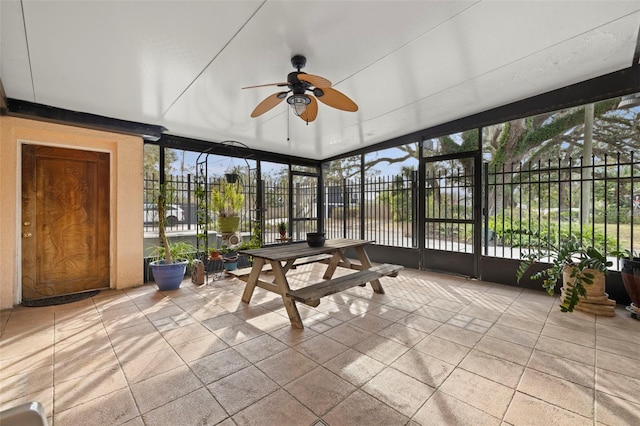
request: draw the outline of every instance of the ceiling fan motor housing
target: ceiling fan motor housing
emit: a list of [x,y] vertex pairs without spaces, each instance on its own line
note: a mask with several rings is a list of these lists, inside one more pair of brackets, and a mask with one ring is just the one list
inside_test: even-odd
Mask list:
[[301,55],[294,55],[291,59],[291,63],[293,67],[300,71],[300,69],[304,68],[306,64],[306,57],[305,57]]

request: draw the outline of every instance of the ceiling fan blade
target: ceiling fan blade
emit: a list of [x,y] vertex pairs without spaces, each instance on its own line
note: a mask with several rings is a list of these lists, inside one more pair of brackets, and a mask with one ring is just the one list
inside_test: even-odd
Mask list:
[[331,82],[323,77],[300,72],[297,76],[298,79],[309,83],[313,86],[319,88],[323,89],[331,87]]
[[288,86],[288,83],[286,82],[282,82],[278,83],[273,83],[258,85],[252,86],[242,87],[242,89],[256,88],[258,87],[277,86]]
[[299,117],[306,122],[311,122],[315,120],[317,116],[318,110],[318,105],[316,99],[312,96],[308,96],[311,101],[307,106],[305,112],[300,115]]
[[325,95],[321,96],[318,96],[318,100],[331,107],[342,110],[352,112],[356,112],[358,108],[357,104],[348,97],[341,92],[335,89],[331,88],[321,88]]
[[284,100],[286,96],[281,96],[281,94],[287,92],[279,92],[265,98],[263,101],[258,104],[251,114],[251,117],[254,118],[260,116],[274,107]]

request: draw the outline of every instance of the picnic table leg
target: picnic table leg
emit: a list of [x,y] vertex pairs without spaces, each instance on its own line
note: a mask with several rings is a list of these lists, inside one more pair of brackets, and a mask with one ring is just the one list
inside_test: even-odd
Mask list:
[[263,258],[254,258],[253,266],[250,274],[245,286],[245,289],[241,300],[246,303],[249,303],[252,297],[255,288],[260,276],[263,266],[265,262]]
[[337,251],[333,253],[333,257],[331,258],[323,276],[323,279],[327,280],[331,279],[337,268],[344,256],[339,249]]
[[[371,267],[371,262],[369,257],[365,250],[364,246],[359,246],[354,248],[356,254],[362,265],[363,269],[367,269]],[[384,290],[381,284],[378,279],[374,279],[376,280],[369,281],[375,293],[384,294]]]
[[287,281],[283,267],[279,261],[270,261],[275,278],[274,282],[279,286],[281,296],[290,321],[293,327],[301,329],[304,328],[301,318],[294,300],[290,298],[287,294],[290,288]]

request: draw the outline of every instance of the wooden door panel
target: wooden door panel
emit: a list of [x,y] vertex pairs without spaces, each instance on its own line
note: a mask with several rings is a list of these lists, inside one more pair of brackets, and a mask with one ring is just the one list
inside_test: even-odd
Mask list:
[[103,153],[29,145],[23,145],[23,214],[22,231],[23,299],[28,300],[63,294],[76,293],[93,289],[109,287],[109,154]]

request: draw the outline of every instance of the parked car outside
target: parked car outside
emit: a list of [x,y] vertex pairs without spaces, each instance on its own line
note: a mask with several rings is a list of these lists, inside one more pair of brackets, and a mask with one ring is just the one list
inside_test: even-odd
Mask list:
[[[179,223],[184,221],[184,211],[181,207],[177,205],[170,204],[166,206],[166,217],[167,225],[170,227],[176,226]],[[157,205],[153,204],[144,204],[144,210],[143,208],[144,216],[144,223],[158,223],[158,218]]]

